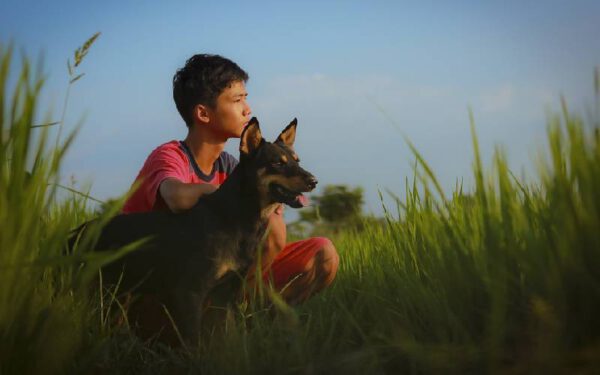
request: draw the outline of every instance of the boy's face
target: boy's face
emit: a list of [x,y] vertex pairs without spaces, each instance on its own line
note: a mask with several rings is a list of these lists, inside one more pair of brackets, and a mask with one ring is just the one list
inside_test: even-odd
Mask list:
[[250,119],[251,109],[247,101],[247,93],[244,81],[236,81],[226,88],[223,91],[218,97],[214,108],[210,109],[210,126],[216,131],[226,138],[239,138],[245,126]]

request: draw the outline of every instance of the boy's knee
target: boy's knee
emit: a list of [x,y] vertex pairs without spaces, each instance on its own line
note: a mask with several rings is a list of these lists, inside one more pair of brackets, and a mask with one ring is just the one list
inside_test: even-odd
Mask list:
[[317,279],[322,281],[321,287],[326,287],[332,283],[336,276],[339,263],[339,256],[335,247],[329,239],[322,237],[318,237],[320,248],[315,257],[315,261],[313,265],[317,274]]

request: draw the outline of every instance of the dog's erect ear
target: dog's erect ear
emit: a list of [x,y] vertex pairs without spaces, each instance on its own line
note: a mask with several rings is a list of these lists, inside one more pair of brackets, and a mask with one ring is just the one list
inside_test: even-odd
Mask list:
[[249,155],[259,147],[264,141],[260,129],[258,120],[254,117],[253,117],[243,131],[241,137],[240,143],[239,150],[241,154]]
[[295,140],[297,123],[297,119],[295,117],[290,123],[281,133],[278,137],[276,141],[277,142],[282,143],[289,147],[289,148],[293,148],[293,145]]

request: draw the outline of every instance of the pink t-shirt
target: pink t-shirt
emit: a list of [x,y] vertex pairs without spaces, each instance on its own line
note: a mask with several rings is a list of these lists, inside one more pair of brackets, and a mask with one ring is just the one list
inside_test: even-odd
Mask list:
[[237,164],[237,160],[231,155],[223,151],[213,165],[212,173],[205,175],[198,167],[194,159],[184,143],[180,141],[173,140],[156,148],[147,158],[135,181],[140,184],[138,188],[126,202],[121,212],[125,213],[142,212],[156,210],[169,209],[157,190],[162,181],[167,178],[175,178],[184,183],[197,183],[222,184]]

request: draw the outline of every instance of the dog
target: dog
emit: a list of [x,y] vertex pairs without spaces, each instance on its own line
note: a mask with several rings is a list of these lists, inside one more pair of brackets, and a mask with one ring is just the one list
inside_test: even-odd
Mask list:
[[267,220],[278,204],[282,203],[294,208],[305,206],[306,199],[302,193],[310,192],[317,186],[317,178],[299,166],[299,159],[293,148],[297,124],[296,118],[285,128],[273,144],[263,139],[257,119],[253,117],[242,132],[239,146],[240,162],[224,183],[214,193],[201,197],[193,208],[184,213],[154,212],[121,214],[111,219],[103,229],[94,247],[97,252],[116,249],[142,239],[148,239],[139,248],[102,268],[103,284],[119,285],[119,290],[158,296],[171,315],[183,339],[192,344],[198,341],[203,304],[211,290],[235,274],[244,276],[254,261],[267,227]]

